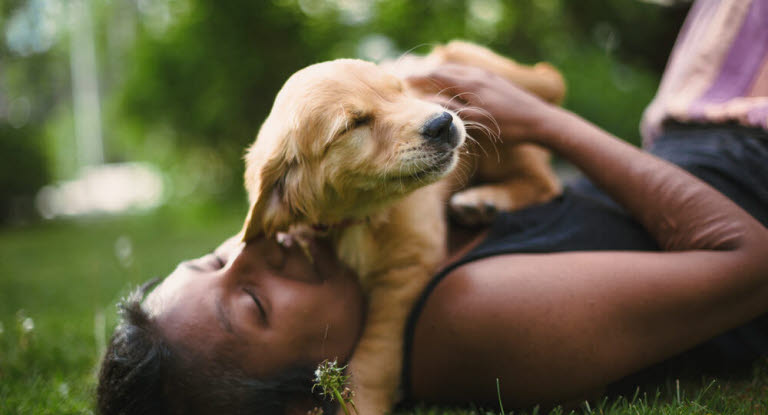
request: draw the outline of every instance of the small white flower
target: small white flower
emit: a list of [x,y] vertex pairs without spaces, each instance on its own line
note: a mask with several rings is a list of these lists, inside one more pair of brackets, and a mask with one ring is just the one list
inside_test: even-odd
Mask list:
[[21,327],[24,333],[29,333],[33,331],[35,327],[34,320],[30,317],[26,317],[22,322]]
[[59,385],[58,390],[59,394],[63,396],[63,397],[67,397],[69,394],[69,387],[67,383],[66,382],[63,382]]

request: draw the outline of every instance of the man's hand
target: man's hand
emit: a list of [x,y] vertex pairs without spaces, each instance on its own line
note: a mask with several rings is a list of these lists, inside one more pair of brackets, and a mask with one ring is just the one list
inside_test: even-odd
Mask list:
[[540,127],[545,123],[554,107],[503,78],[480,68],[456,64],[443,64],[438,66],[428,74],[409,78],[408,82],[414,85],[424,84],[440,91],[432,100],[458,113],[460,117],[466,121],[478,122],[492,130],[497,130],[504,140],[524,141],[537,135]]

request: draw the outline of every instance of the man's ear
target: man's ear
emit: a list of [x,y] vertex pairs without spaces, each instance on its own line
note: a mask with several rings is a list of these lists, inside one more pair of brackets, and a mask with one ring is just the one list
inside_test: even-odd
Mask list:
[[246,171],[246,185],[251,203],[250,209],[245,221],[242,240],[246,242],[260,235],[273,236],[277,231],[284,230],[290,223],[291,215],[291,209],[287,202],[285,192],[285,181],[287,172],[289,168],[289,163],[283,155],[279,154],[271,158],[261,167],[249,161]]

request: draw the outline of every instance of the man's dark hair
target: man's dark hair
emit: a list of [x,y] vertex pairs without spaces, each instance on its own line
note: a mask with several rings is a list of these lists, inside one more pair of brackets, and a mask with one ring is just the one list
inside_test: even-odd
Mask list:
[[236,367],[236,363],[218,359],[213,360],[198,358],[168,343],[152,318],[143,307],[141,302],[146,292],[158,283],[153,279],[135,290],[119,303],[121,321],[113,334],[103,359],[99,375],[97,391],[97,411],[102,415],[207,414],[285,414],[287,404],[293,400],[313,401],[327,413],[333,413],[333,409],[328,402],[324,402],[311,392],[313,367],[296,367],[287,369],[269,379],[255,379]]

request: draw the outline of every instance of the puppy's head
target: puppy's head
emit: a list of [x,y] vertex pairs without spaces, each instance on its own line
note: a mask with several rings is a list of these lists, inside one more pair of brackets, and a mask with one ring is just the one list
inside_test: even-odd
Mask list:
[[297,223],[332,224],[365,217],[417,188],[436,181],[448,173],[457,163],[459,145],[463,144],[465,132],[463,125],[457,116],[438,105],[417,99],[405,93],[403,82],[371,63],[357,60],[337,60],[309,66],[291,76],[278,94],[270,114],[262,126],[256,140],[247,153],[245,180],[252,207],[246,222],[244,239],[248,240],[261,232],[271,234]]

